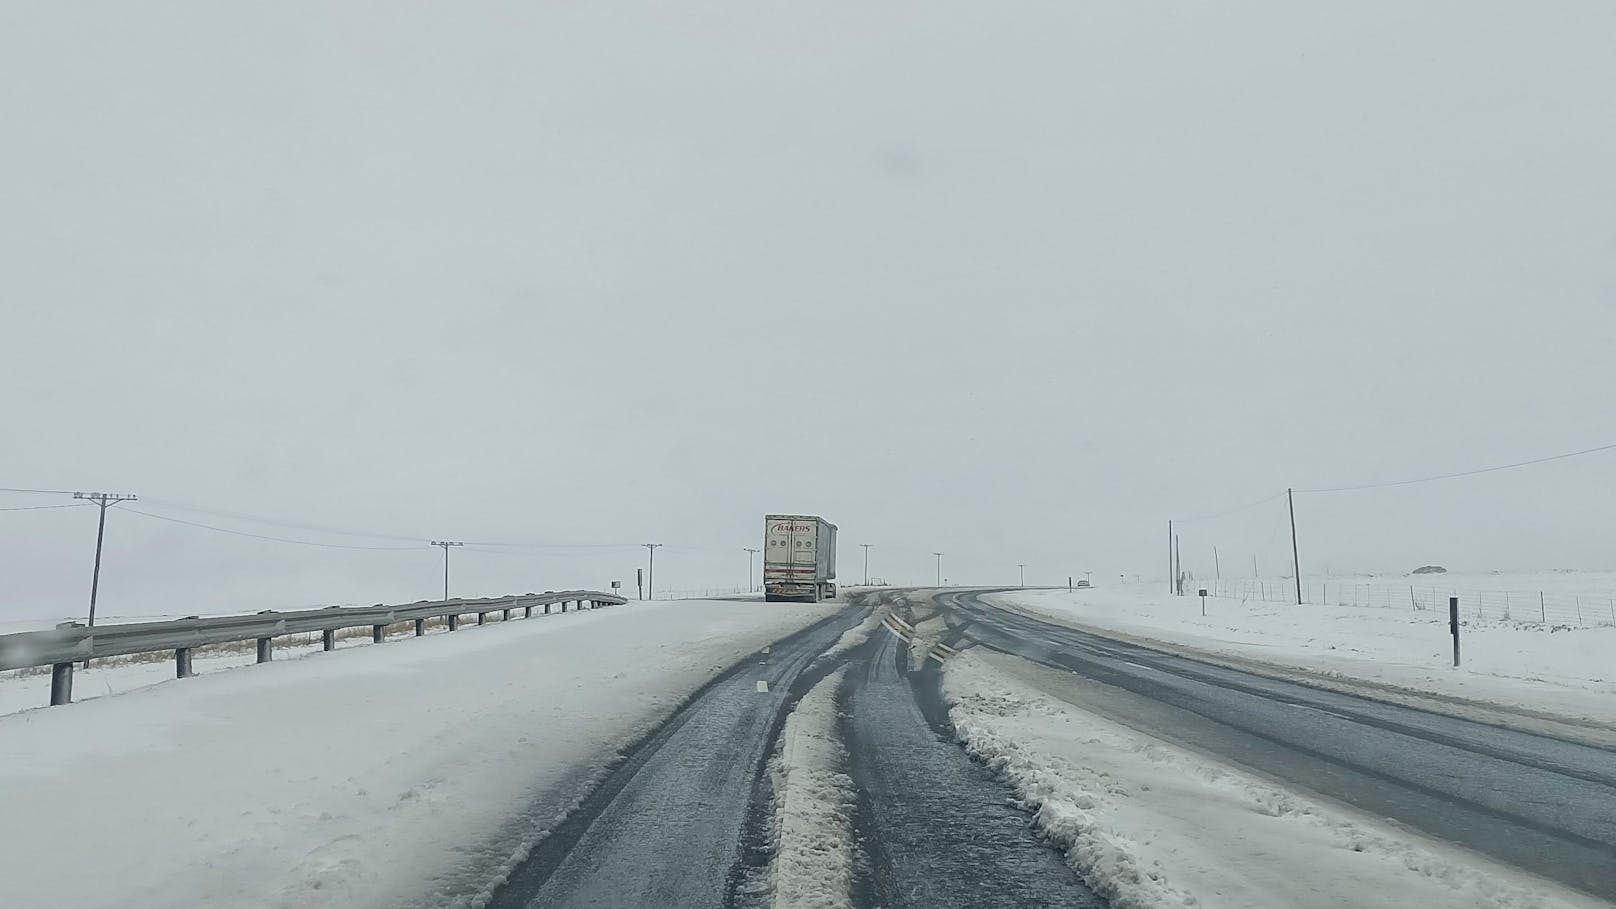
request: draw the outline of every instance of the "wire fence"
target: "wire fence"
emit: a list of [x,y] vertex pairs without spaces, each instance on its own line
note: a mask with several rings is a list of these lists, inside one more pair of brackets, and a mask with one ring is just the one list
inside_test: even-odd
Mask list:
[[[1463,589],[1437,584],[1379,584],[1346,580],[1303,580],[1301,587],[1302,604],[1402,609],[1416,612],[1433,611],[1446,614],[1450,597],[1459,597],[1460,616],[1547,625],[1616,626],[1616,595],[1565,594],[1542,591]],[[1219,597],[1280,603],[1296,603],[1297,591],[1295,579],[1231,579],[1209,581],[1209,593]]]
[[[658,600],[689,599],[741,596],[753,592],[761,596],[761,590],[749,591],[743,586],[681,587],[655,590],[653,599]],[[628,589],[625,595],[634,600],[634,589]]]

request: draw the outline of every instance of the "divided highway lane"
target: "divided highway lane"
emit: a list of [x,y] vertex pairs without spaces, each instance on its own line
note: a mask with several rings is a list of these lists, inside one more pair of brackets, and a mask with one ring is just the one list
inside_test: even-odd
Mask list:
[[1064,862],[1061,856],[1035,829],[1029,813],[1012,805],[1010,792],[988,769],[972,761],[958,744],[939,696],[937,662],[914,667],[910,661],[925,659],[882,628],[851,668],[838,700],[851,777],[859,793],[854,836],[863,855],[854,889],[854,905],[860,907],[947,909],[1034,909],[1038,907],[1097,909],[1105,905]]
[[1603,898],[1616,900],[1616,751],[1494,726],[1238,671],[1084,632],[983,603],[980,592],[939,594],[951,632],[943,640],[958,645],[973,642],[1081,676],[1055,695],[1143,732],[1219,755],[1235,762]]
[[732,878],[744,863],[743,834],[764,758],[788,706],[788,693],[806,668],[866,612],[853,609],[782,640],[728,672],[697,695],[641,745],[517,868],[489,905],[495,909],[554,907],[721,907],[733,901]]

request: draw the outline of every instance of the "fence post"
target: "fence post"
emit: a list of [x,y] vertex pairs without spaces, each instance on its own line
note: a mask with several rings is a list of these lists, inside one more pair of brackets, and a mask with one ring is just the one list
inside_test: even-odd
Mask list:
[[322,631],[322,646],[323,650],[328,652],[334,650],[335,642],[335,633],[334,629],[326,629]]
[[1583,621],[1582,613],[1580,607],[1580,594],[1575,599],[1578,624],[1581,625]]
[[1414,588],[1411,584],[1410,591],[1411,610],[1417,611],[1418,607],[1415,600],[1415,593]]
[[1546,607],[1544,603],[1544,594],[1540,589],[1540,624],[1546,624]]
[[383,643],[385,627],[384,625],[372,625],[372,635],[373,643],[378,644]]
[[266,663],[272,661],[272,638],[267,637],[257,638],[257,663]]
[[176,665],[176,679],[190,678],[193,674],[192,667],[192,648],[186,647],[176,649],[175,653]]
[[1450,597],[1450,628],[1453,640],[1453,665],[1456,669],[1460,664],[1460,644],[1458,610],[1458,596]]

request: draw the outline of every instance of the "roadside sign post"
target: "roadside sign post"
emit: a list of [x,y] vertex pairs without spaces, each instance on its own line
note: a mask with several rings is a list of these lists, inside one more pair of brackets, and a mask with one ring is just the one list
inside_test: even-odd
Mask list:
[[1199,589],[1198,593],[1201,599],[1201,613],[1203,617],[1206,615],[1206,599],[1208,595],[1208,589],[1203,587]]
[[610,582],[611,592],[616,596],[621,596],[621,590],[622,582],[619,580],[614,580]]
[[636,572],[638,595],[638,599],[644,600],[644,568],[637,568]]
[[1450,629],[1453,640],[1453,667],[1460,667],[1460,643],[1458,606],[1459,602],[1458,596],[1450,597],[1449,605],[1450,609]]

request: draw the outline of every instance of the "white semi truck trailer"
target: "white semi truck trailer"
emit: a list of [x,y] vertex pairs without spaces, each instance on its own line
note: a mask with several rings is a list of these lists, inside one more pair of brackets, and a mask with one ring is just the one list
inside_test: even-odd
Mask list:
[[767,515],[765,519],[764,562],[763,575],[766,600],[815,602],[836,597],[836,539],[837,527],[816,515]]

